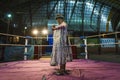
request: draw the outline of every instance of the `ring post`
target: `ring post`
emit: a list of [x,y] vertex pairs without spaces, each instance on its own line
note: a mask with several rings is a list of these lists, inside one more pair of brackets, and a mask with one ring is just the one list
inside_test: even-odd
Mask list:
[[85,59],[88,59],[88,55],[87,48],[87,39],[83,39],[84,41],[85,46],[86,44],[85,49]]
[[25,38],[25,44],[24,55],[24,60],[27,60],[27,48],[28,42],[28,38]]

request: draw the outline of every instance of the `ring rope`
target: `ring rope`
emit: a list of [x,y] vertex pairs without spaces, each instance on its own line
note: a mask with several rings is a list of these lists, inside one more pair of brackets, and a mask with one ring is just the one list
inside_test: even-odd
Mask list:
[[10,36],[15,36],[25,38],[24,36],[12,35],[10,34],[0,33],[1,35]]
[[105,45],[115,45],[113,44],[117,45],[115,44],[120,44],[120,42],[116,43],[109,43],[97,44],[87,44],[87,46],[94,46]]
[[[91,38],[101,36],[110,35],[115,34],[119,34],[120,32],[111,32],[113,33],[103,34],[95,35],[89,36],[84,37],[86,38]],[[14,36],[25,38],[29,38],[25,36],[14,35],[2,33],[0,33],[0,35],[13,36]],[[39,38],[41,39],[46,38],[55,38],[53,37],[29,37],[30,38],[40,39]],[[81,38],[79,37],[68,37],[69,39],[74,38]]]
[[[120,44],[120,42],[116,43],[109,43],[97,44],[85,44],[87,45],[81,44],[69,45],[65,45],[68,46],[75,46],[79,47],[90,46],[94,46],[107,45],[115,45],[113,44],[117,45],[115,44]],[[17,44],[0,44],[0,46],[54,46],[52,45],[29,45]]]
[[115,34],[119,34],[120,32],[111,32],[113,33],[103,34],[96,35],[90,36],[85,37],[87,38],[91,38],[101,36],[110,35]]

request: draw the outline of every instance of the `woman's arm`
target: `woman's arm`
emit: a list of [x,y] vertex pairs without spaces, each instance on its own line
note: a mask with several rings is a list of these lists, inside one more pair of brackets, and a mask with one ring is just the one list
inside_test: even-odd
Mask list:
[[58,26],[57,28],[53,27],[52,30],[56,30],[63,29],[66,27],[64,26]]

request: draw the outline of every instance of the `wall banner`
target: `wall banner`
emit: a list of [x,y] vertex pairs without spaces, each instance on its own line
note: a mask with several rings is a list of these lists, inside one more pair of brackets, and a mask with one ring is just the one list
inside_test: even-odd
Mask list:
[[101,47],[106,48],[114,48],[115,46],[115,39],[113,38],[101,38],[100,41]]

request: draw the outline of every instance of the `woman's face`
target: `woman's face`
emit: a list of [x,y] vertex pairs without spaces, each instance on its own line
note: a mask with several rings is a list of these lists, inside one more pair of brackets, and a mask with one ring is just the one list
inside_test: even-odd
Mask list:
[[58,24],[61,24],[63,21],[63,19],[59,18],[57,20]]

